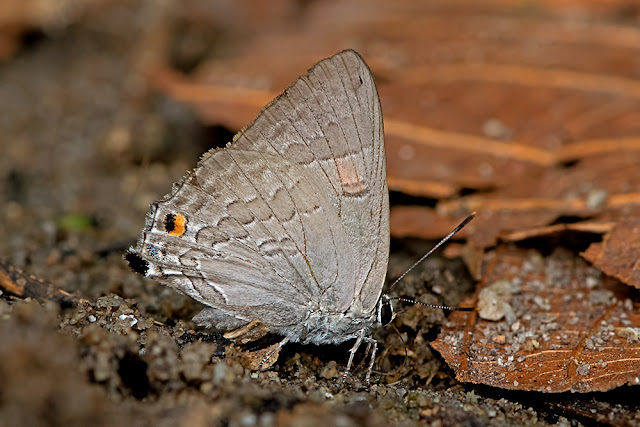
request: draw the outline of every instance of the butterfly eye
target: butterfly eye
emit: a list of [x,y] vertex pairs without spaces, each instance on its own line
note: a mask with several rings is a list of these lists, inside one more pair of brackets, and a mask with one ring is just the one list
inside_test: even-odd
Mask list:
[[394,317],[393,306],[392,308],[391,301],[387,298],[383,298],[380,303],[379,314],[379,321],[382,326],[388,325],[392,321]]

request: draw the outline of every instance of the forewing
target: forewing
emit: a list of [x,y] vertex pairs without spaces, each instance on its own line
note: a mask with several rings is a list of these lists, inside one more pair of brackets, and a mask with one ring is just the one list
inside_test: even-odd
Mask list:
[[[309,75],[301,77],[263,110],[255,121],[236,136],[232,147],[276,154],[302,166],[330,201],[348,238],[348,246],[339,248],[343,256],[351,259],[349,268],[355,270],[355,282],[340,281],[339,286],[330,287],[324,295],[330,299],[335,299],[334,293],[346,294],[360,303],[366,312],[373,309],[380,295],[385,278],[389,249],[389,212],[382,119],[378,95],[369,67],[355,51],[347,50],[318,63],[309,71]],[[338,276],[347,279],[345,272],[339,271]]]

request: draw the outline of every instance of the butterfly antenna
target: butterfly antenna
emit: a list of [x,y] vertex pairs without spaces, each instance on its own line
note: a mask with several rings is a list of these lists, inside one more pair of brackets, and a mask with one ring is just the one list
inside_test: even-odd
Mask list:
[[413,299],[402,297],[389,297],[389,300],[397,300],[414,304],[422,305],[427,307],[445,310],[452,311],[478,311],[477,307],[454,307],[442,305],[437,305],[426,303],[421,302]]
[[417,261],[397,279],[391,284],[387,291],[388,294],[396,285],[399,282],[412,270],[423,261],[432,253],[464,227],[477,215],[475,211],[468,216],[452,231],[445,237],[441,240],[429,251],[424,255]]

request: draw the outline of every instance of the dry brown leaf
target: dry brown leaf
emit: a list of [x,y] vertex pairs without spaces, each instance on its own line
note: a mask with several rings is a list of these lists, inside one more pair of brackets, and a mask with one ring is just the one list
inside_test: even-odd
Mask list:
[[225,356],[231,359],[237,359],[243,368],[255,371],[260,370],[266,370],[273,366],[278,360],[281,349],[277,343],[267,347],[252,351],[247,351],[243,349],[235,344],[232,344],[225,349]]
[[636,217],[620,219],[605,236],[603,241],[591,244],[587,250],[581,254],[584,258],[588,260],[607,274],[617,278],[623,282],[640,289],[640,219]]
[[253,319],[246,325],[234,330],[226,332],[222,336],[236,344],[243,345],[257,340],[265,336],[269,331],[268,326],[256,319]]
[[536,228],[529,228],[524,230],[505,233],[499,236],[500,240],[507,242],[514,242],[537,237],[547,236],[560,233],[567,231],[573,231],[600,234],[609,233],[615,224],[611,222],[596,222],[584,221],[577,223],[562,223]]
[[640,303],[629,298],[631,289],[622,285],[616,280],[605,276],[568,251],[558,250],[544,259],[538,252],[511,247],[486,254],[485,265],[487,270],[482,287],[477,296],[480,313],[453,312],[432,346],[441,353],[461,381],[485,384],[508,389],[533,390],[553,393],[571,390],[579,392],[602,391],[625,384],[640,384]]
[[5,293],[24,299],[29,297],[41,302],[52,301],[62,305],[68,305],[72,306],[78,303],[86,300],[63,290],[51,283],[43,281],[39,278],[29,274],[14,266],[0,261],[0,294]]

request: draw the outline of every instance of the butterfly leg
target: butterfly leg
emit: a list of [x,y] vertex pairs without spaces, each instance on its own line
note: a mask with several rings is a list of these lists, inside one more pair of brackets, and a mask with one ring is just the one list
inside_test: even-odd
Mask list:
[[364,338],[365,330],[361,330],[359,335],[357,335],[355,344],[353,346],[350,351],[350,354],[346,369],[343,375],[342,379],[343,383],[347,376],[350,371],[356,351],[360,346]]
[[371,357],[369,365],[367,371],[365,379],[367,384],[371,383],[370,382],[370,376],[374,365],[376,353],[377,353],[377,341],[374,340],[370,338],[368,338],[368,347],[372,345]]
[[346,369],[343,375],[342,380],[343,381],[345,380],[352,366],[355,354],[363,341],[367,341],[367,346],[366,355],[368,352],[373,344],[372,361],[370,362],[366,378],[367,382],[369,382],[370,374],[373,367],[373,361],[375,357],[377,350],[377,342],[370,337],[366,337],[365,334],[367,331],[363,329],[356,337],[356,341],[350,351],[350,354]]
[[293,335],[288,335],[282,340],[278,343],[277,347],[272,350],[264,357],[260,363],[259,367],[261,371],[262,370],[262,366],[275,354],[287,343],[289,342],[292,336]]
[[370,339],[366,338],[365,339],[365,340],[367,343],[364,354],[364,361],[369,356],[371,349],[372,345],[372,341]]

